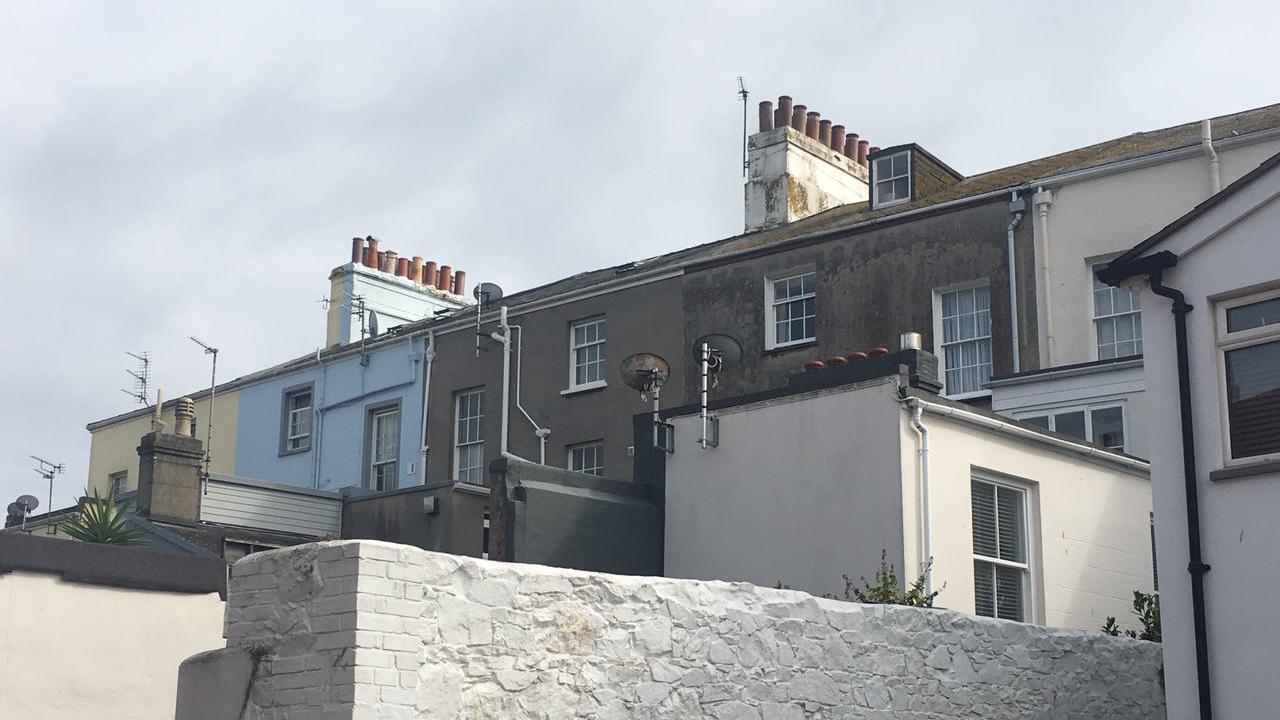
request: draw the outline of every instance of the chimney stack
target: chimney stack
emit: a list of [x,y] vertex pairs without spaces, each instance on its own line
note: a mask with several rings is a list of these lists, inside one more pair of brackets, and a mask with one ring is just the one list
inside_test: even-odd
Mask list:
[[137,501],[138,513],[147,518],[194,525],[199,519],[201,497],[200,468],[203,457],[203,442],[190,436],[193,411],[190,399],[184,398],[178,403],[175,433],[152,432],[142,436],[137,451],[139,455],[139,472]]

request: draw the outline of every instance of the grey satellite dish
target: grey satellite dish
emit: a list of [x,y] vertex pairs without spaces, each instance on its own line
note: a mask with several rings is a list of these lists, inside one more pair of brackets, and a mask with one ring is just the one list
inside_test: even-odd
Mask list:
[[8,504],[7,511],[8,517],[14,517],[18,518],[25,517],[26,513],[25,507],[16,502]]
[[[741,344],[732,336],[721,334],[708,334],[699,338],[692,344],[692,354],[694,361],[700,363],[702,359],[702,344],[708,345],[712,353],[714,369],[718,370],[727,365],[735,365],[742,361],[743,352]],[[718,362],[713,359],[718,357]]]
[[473,289],[473,295],[477,301],[482,306],[487,306],[503,298],[503,290],[497,284],[486,282],[482,282]]
[[648,353],[636,353],[624,359],[620,367],[620,373],[624,382],[627,386],[643,393],[661,387],[670,376],[670,367],[666,360],[656,354]]
[[368,332],[370,337],[377,337],[379,330],[378,317],[375,311],[370,310],[368,314]]
[[18,497],[14,503],[23,507],[28,514],[32,511],[39,507],[39,501],[34,495],[25,494]]

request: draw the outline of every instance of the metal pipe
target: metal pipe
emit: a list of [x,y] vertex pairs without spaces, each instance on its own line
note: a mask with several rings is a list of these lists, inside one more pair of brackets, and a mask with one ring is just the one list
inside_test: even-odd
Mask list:
[[522,405],[521,398],[522,358],[523,354],[522,347],[523,328],[518,325],[509,325],[509,327],[517,331],[516,347],[517,357],[516,361],[515,394],[516,406],[531,424],[534,428],[535,434],[540,440],[540,464],[546,465],[546,438],[551,432],[550,428],[541,428]]
[[1211,120],[1206,119],[1201,122],[1201,146],[1204,153],[1209,160],[1210,180],[1212,194],[1217,194],[1221,188],[1220,166],[1219,159],[1213,144]]
[[919,452],[921,491],[922,533],[922,569],[924,576],[926,593],[932,593],[932,557],[931,520],[931,483],[929,453],[929,431],[922,421],[923,406],[920,398],[910,397],[906,400],[911,410],[911,421],[919,440]]
[[1052,327],[1052,287],[1050,253],[1050,237],[1048,219],[1049,206],[1052,202],[1052,192],[1040,188],[1031,199],[1037,210],[1037,218],[1038,226],[1035,230],[1035,235],[1041,239],[1037,251],[1040,261],[1040,276],[1044,302],[1040,325],[1045,338],[1044,345],[1045,354],[1041,364],[1042,368],[1054,365],[1054,339]]
[[[1011,317],[1011,335],[1012,369],[1015,374],[1020,372],[1020,336],[1019,331],[1017,285],[1014,234],[1023,216],[1023,212],[1016,212],[1007,228],[1007,249],[1009,293],[1009,302]],[[1016,201],[1019,194],[1013,190],[1011,200]]]
[[424,354],[425,362],[421,413],[418,475],[419,485],[426,485],[427,462],[429,450],[428,439],[428,427],[430,388],[433,364],[436,354],[435,336],[434,331],[429,329],[427,333],[427,343]]
[[701,368],[700,407],[701,435],[699,441],[700,446],[704,449],[708,448],[707,437],[708,415],[708,382],[710,354],[709,344],[704,342],[701,346]]

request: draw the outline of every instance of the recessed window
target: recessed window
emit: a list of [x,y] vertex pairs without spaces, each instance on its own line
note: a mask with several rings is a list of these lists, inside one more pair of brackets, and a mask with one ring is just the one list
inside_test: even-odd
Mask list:
[[570,389],[581,389],[606,385],[605,368],[606,318],[597,318],[575,323],[571,326],[570,339]]
[[1103,263],[1092,266],[1093,302],[1097,357],[1101,360],[1142,354],[1142,333],[1140,295],[1125,288],[1107,285],[1098,280],[1095,273],[1107,264]]
[[974,478],[971,482],[975,596],[975,611],[977,615],[1025,622],[1028,616],[1028,589],[1030,585],[1030,570],[1027,538],[1026,493],[1021,489]]
[[310,449],[313,408],[313,394],[311,384],[288,389],[284,392],[282,404],[281,439],[280,454],[303,452]]
[[117,499],[121,497],[128,492],[128,477],[127,472],[119,472],[109,475],[109,484],[112,498]]
[[937,309],[939,313],[940,354],[944,369],[945,393],[950,396],[964,396],[982,392],[991,375],[992,361],[992,350],[989,290],[986,285],[938,293]]
[[1280,457],[1280,290],[1221,304],[1218,309],[1218,342],[1222,354],[1224,399],[1226,404],[1228,456],[1230,460],[1251,459],[1268,459]]
[[599,476],[604,476],[604,448],[602,442],[595,442],[568,447],[568,470]]
[[874,206],[879,207],[909,201],[911,197],[910,183],[910,151],[904,151],[890,156],[875,158],[873,167],[874,183]]
[[809,272],[766,281],[766,304],[768,308],[769,326],[766,345],[770,349],[812,341],[816,339],[816,273]]
[[1114,450],[1123,452],[1126,450],[1124,409],[1122,405],[1105,405],[1082,408],[1062,408],[1019,416],[1019,420],[1053,431],[1069,435]]
[[457,393],[455,404],[456,409],[454,467],[456,481],[485,486],[484,447],[485,433],[484,388]]
[[397,485],[400,436],[400,411],[398,406],[372,411],[369,418],[370,436],[370,444],[369,487],[375,491],[386,491],[394,489]]

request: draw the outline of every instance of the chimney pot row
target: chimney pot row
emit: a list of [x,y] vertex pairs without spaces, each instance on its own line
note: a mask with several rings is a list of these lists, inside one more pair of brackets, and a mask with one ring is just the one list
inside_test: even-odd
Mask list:
[[865,155],[859,156],[859,137],[857,133],[849,133],[845,126],[833,124],[831,120],[822,120],[819,112],[808,110],[806,106],[801,104],[794,104],[791,96],[783,95],[778,97],[776,110],[771,101],[760,101],[758,115],[759,131],[762,132],[788,126],[862,165],[867,166]]
[[356,237],[352,239],[351,260],[355,263],[444,291],[460,295],[465,291],[465,272],[460,270],[454,273],[449,265],[440,265],[434,261],[425,261],[421,256],[401,257],[393,250],[379,251],[378,246],[378,239],[372,235],[365,238]]

